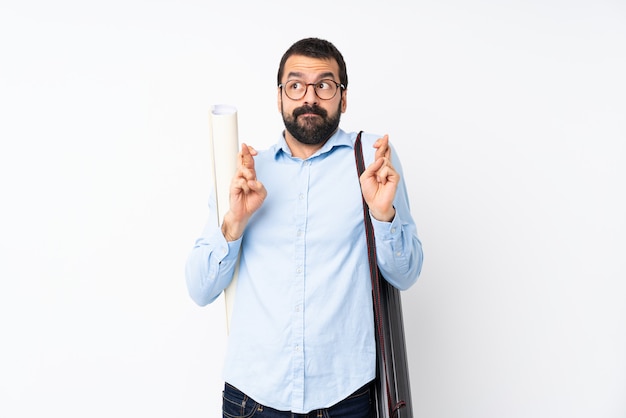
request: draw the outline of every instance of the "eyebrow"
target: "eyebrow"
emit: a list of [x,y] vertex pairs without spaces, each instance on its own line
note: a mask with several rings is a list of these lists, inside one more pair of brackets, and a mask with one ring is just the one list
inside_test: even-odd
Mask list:
[[[331,72],[325,72],[318,75],[318,79],[322,80],[320,79],[330,78],[334,79],[335,75]],[[304,73],[300,72],[290,72],[286,75],[288,79],[292,77],[300,78],[304,78]]]

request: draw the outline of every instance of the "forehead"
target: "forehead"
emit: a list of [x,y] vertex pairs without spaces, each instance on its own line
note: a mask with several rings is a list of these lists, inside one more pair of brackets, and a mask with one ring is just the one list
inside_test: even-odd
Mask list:
[[339,67],[337,63],[334,59],[324,59],[308,57],[300,55],[292,55],[285,62],[283,74],[283,79],[298,78],[313,79],[323,77],[331,77],[335,79],[339,79]]

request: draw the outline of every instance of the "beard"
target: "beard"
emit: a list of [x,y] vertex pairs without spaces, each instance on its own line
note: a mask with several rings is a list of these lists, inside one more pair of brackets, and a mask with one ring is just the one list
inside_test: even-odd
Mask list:
[[[340,102],[335,115],[328,116],[328,112],[324,109],[317,106],[310,106],[306,105],[296,108],[291,115],[282,112],[284,124],[286,129],[295,139],[304,144],[311,145],[317,145],[325,143],[337,129],[339,125],[341,112],[341,102]],[[304,114],[315,114],[321,117],[321,121],[316,117],[306,117],[299,120],[299,116]]]

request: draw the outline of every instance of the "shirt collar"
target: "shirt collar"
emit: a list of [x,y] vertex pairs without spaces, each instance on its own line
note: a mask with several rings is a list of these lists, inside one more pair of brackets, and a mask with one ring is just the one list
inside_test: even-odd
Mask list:
[[[354,141],[352,140],[350,135],[341,129],[338,129],[326,142],[320,149],[309,158],[313,158],[325,153],[332,151],[332,148],[344,146],[354,147]],[[292,155],[284,137],[284,130],[278,142],[274,147],[275,157],[278,157],[278,154],[282,152],[289,156]]]

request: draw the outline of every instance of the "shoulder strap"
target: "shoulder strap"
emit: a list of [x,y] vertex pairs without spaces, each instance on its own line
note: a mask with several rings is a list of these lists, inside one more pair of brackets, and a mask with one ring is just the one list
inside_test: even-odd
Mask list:
[[[369,215],[369,208],[363,196],[362,198],[364,219],[371,279],[375,326],[376,338],[378,349],[378,354],[382,360],[383,369],[379,379],[381,379],[380,385],[385,387],[386,393],[388,416],[392,417],[395,416],[399,408],[406,406],[404,401],[396,402],[392,399],[389,382],[387,375],[387,370],[382,313],[382,304],[381,281],[382,277],[380,276],[377,264],[375,240],[373,227],[371,219]],[[365,166],[362,152],[361,135],[363,131],[360,131],[357,136],[354,147],[355,156],[357,171],[359,178],[365,170]]]

